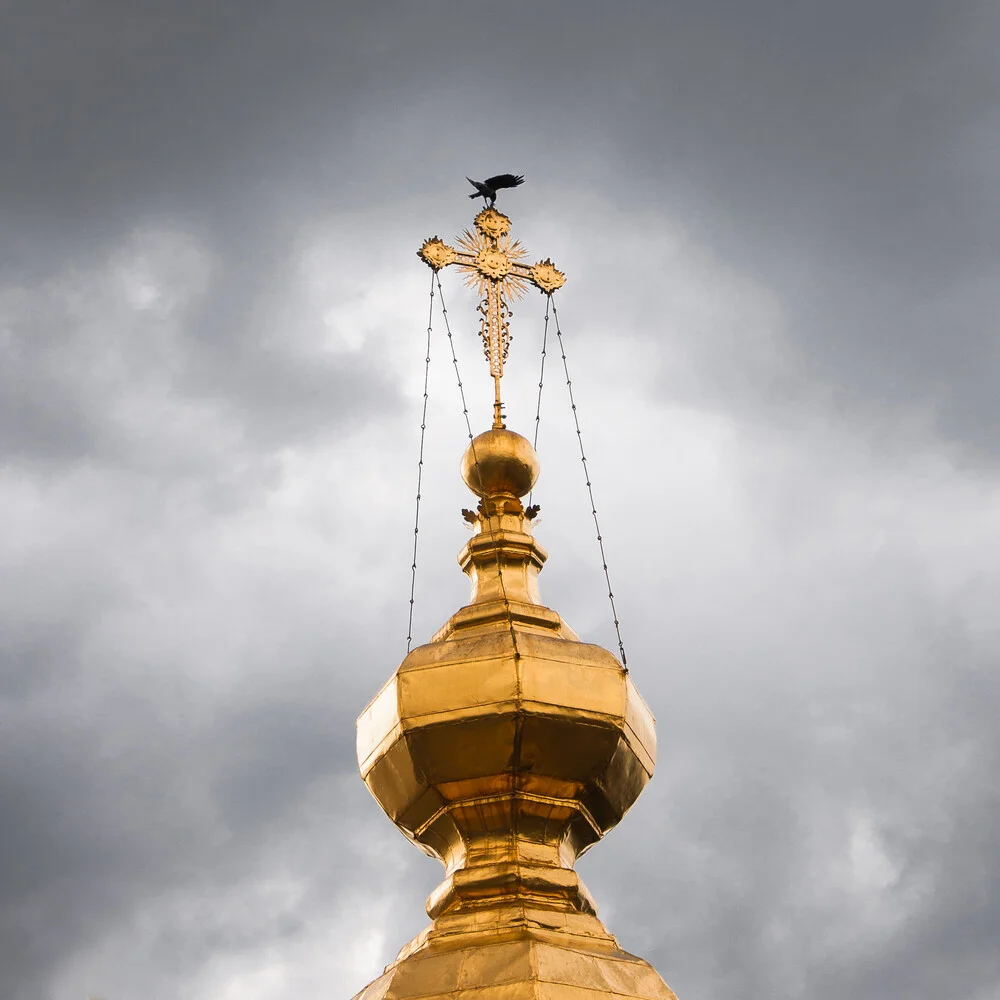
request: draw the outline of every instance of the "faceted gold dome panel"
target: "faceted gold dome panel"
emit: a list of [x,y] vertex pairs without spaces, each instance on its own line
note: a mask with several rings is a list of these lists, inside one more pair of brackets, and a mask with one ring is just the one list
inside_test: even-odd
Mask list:
[[487,632],[423,646],[411,652],[359,721],[359,763],[364,780],[389,817],[426,852],[443,860],[449,873],[481,855],[496,855],[493,839],[516,832],[524,850],[555,865],[567,865],[618,822],[651,777],[656,759],[652,716],[616,659],[602,648],[543,634],[519,634],[516,659],[509,630],[501,626]]
[[569,949],[549,940],[526,939],[503,941],[484,947],[428,951],[392,966],[359,995],[355,1000],[401,1000],[418,997],[422,1000],[594,1000],[677,1000],[675,995],[650,965],[638,957],[613,949]]

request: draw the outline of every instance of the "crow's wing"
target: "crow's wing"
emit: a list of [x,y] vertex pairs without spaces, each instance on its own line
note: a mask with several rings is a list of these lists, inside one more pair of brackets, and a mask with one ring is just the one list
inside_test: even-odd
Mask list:
[[512,188],[518,186],[524,182],[524,176],[507,173],[494,176],[486,179],[485,185],[491,189],[496,190],[504,188]]
[[483,186],[480,182],[475,181],[468,177],[467,179],[477,190],[481,190]]

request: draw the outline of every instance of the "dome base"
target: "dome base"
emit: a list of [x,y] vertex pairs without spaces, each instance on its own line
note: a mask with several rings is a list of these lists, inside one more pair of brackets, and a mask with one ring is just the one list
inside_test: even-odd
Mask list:
[[676,1000],[676,996],[649,963],[618,948],[616,940],[607,934],[591,939],[544,928],[509,928],[487,936],[480,934],[476,943],[434,942],[433,936],[420,949],[404,954],[353,999],[358,1000],[446,1000],[559,1000],[568,996],[576,1000]]

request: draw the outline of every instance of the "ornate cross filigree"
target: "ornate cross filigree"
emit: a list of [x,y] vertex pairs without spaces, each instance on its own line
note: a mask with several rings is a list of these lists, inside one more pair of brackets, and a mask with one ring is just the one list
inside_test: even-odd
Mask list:
[[565,275],[557,269],[549,259],[530,265],[522,263],[527,254],[519,242],[510,236],[510,219],[491,206],[475,216],[473,231],[466,230],[458,239],[459,249],[449,246],[436,236],[426,240],[417,252],[421,259],[436,272],[451,264],[456,264],[470,286],[476,288],[482,299],[478,309],[482,316],[480,332],[491,374],[495,383],[494,428],[503,428],[500,382],[510,342],[509,321],[511,314],[508,301],[522,297],[530,283],[549,296],[566,282]]

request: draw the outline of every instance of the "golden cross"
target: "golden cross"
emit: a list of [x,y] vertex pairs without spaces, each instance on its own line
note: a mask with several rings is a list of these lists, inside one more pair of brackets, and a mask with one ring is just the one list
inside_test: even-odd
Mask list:
[[480,332],[484,345],[484,351],[495,383],[494,428],[504,428],[501,402],[500,381],[509,346],[509,298],[521,298],[530,283],[549,296],[566,282],[565,276],[547,259],[532,265],[521,263],[527,252],[510,235],[510,219],[492,207],[486,207],[474,219],[474,231],[467,230],[457,239],[460,249],[449,246],[436,236],[426,240],[416,253],[436,272],[451,264],[467,275],[467,282],[483,297],[478,309],[482,316]]

